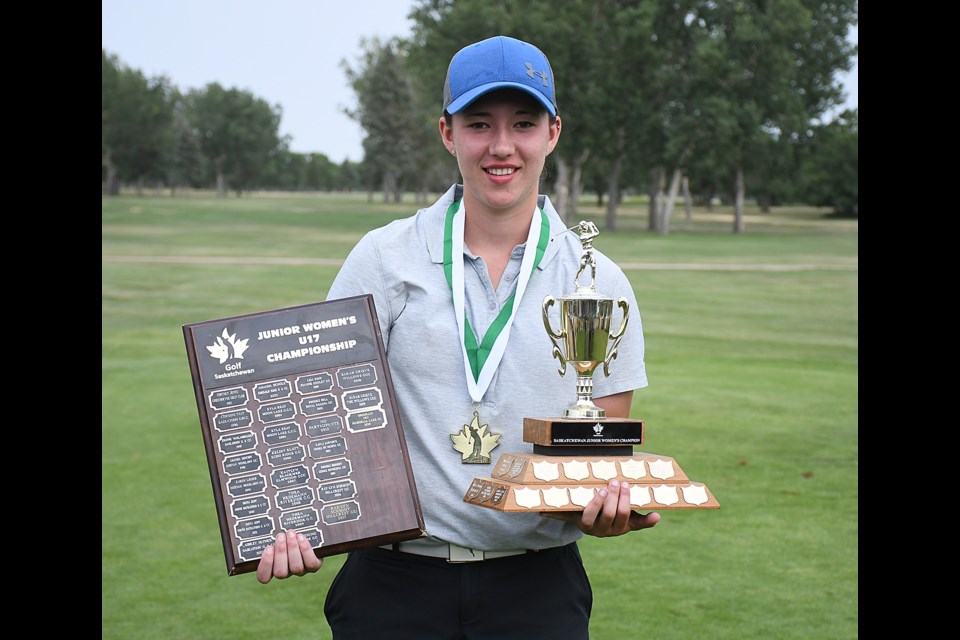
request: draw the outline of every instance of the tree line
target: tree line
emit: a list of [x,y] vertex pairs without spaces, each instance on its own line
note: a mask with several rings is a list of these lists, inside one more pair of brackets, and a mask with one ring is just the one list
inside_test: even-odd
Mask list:
[[289,150],[290,137],[278,135],[283,109],[278,105],[272,105],[248,92],[211,83],[202,88],[182,93],[165,77],[149,78],[123,64],[118,57],[102,50],[102,192],[116,196],[122,184],[132,185],[139,193],[146,187],[162,186],[175,193],[178,188],[215,188],[221,197],[230,188],[238,194],[253,189],[332,191],[354,191],[362,188],[362,165],[347,160],[338,165],[321,153],[300,154]]
[[650,204],[649,229],[667,233],[672,207],[681,195],[706,205],[718,199],[734,206],[734,232],[742,231],[744,199],[753,197],[762,208],[791,201],[827,207],[842,215],[858,216],[858,111],[835,113],[844,96],[836,74],[850,69],[857,47],[847,41],[848,30],[858,22],[858,3],[854,0],[574,0],[560,3],[549,0],[419,0],[411,10],[412,33],[408,39],[364,39],[357,59],[341,63],[356,96],[356,106],[346,112],[364,131],[362,162],[337,165],[321,154],[294,154],[277,134],[282,110],[247,93],[214,85],[182,95],[164,78],[146,79],[103,51],[103,180],[108,194],[116,183],[213,186],[236,189],[364,189],[398,201],[403,192],[416,192],[419,200],[459,179],[456,166],[437,140],[443,82],[450,57],[465,44],[501,33],[536,43],[548,55],[559,83],[556,89],[565,136],[548,161],[545,189],[567,221],[575,219],[578,200],[588,192],[606,207],[605,228],[615,229],[617,206],[626,194],[647,193]]

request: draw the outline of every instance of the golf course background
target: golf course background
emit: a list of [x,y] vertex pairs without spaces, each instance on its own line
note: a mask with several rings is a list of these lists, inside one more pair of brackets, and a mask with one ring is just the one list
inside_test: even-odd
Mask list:
[[[626,202],[620,208],[616,231],[604,231],[603,211],[584,201],[577,218],[594,220],[602,231],[594,245],[623,266],[634,287],[643,322],[649,385],[634,396],[632,417],[646,420],[646,451],[672,456],[691,479],[707,484],[722,506],[719,510],[665,511],[655,529],[612,539],[585,538],[581,547],[594,590],[592,637],[596,640],[848,639],[858,637],[858,220],[829,218],[819,209],[783,206],[765,214],[747,207],[746,232],[734,235],[729,208],[695,209],[690,220],[677,210],[666,236],[646,231],[646,202]],[[189,193],[102,197],[102,638],[330,639],[322,611],[324,596],[344,556],[329,557],[318,574],[260,585],[251,573],[228,578],[181,327],[185,324],[323,300],[343,258],[364,232],[416,210],[412,195],[400,204],[369,203],[364,195],[251,194],[240,198]],[[505,583],[501,598],[523,598]]]

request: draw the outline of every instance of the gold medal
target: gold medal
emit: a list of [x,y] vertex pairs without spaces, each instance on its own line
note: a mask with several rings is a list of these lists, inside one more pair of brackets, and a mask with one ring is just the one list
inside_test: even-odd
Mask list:
[[454,200],[447,209],[444,228],[444,273],[452,292],[454,312],[457,321],[467,388],[474,407],[473,419],[458,432],[450,435],[455,450],[460,453],[462,464],[491,464],[490,452],[499,444],[501,435],[488,431],[488,425],[481,425],[477,409],[498,368],[506,349],[511,327],[528,283],[544,254],[549,243],[549,218],[540,205],[532,214],[526,245],[514,294],[507,301],[480,340],[474,332],[466,315],[466,287],[464,277],[464,231],[466,214],[461,197]]
[[492,458],[490,454],[493,449],[498,446],[501,435],[488,430],[488,424],[481,425],[478,411],[474,410],[472,422],[468,424],[464,424],[462,429],[458,432],[450,435],[455,450],[461,454],[461,462],[465,464],[489,464]]

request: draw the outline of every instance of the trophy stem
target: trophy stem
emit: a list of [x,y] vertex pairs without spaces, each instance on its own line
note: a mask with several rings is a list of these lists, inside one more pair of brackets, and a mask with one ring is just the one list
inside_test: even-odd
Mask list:
[[600,419],[605,418],[605,410],[599,407],[592,402],[593,388],[593,379],[591,374],[585,375],[578,375],[576,388],[577,394],[577,402],[572,406],[566,409],[564,416],[567,418],[577,418]]

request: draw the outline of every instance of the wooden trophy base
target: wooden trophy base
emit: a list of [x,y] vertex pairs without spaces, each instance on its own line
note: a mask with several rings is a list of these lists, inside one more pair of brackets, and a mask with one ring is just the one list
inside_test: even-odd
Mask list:
[[642,444],[645,422],[626,419],[579,420],[526,418],[524,422],[524,441],[534,444],[534,453],[503,453],[498,460],[490,478],[475,478],[464,498],[465,502],[492,509],[507,512],[581,511],[599,491],[613,479],[630,482],[631,508],[641,510],[691,509],[717,509],[720,504],[704,484],[691,481],[672,457],[632,450],[634,444]]

